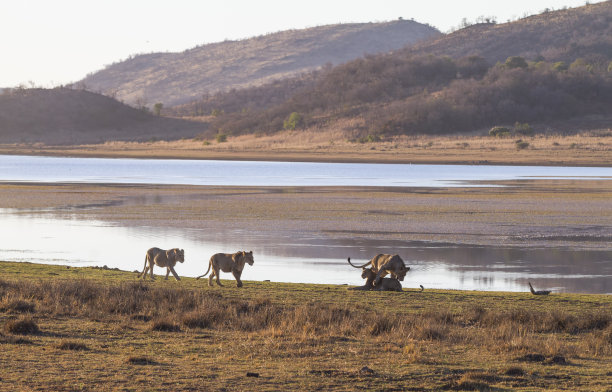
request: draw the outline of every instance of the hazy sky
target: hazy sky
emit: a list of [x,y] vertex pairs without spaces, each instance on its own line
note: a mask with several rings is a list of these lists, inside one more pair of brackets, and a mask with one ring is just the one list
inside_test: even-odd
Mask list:
[[315,0],[303,1],[279,0],[165,0],[0,0],[0,87],[12,87],[20,84],[50,87],[80,80],[88,73],[101,69],[106,65],[126,58],[132,54],[165,51],[180,51],[205,43],[245,38],[288,29],[310,27],[327,24],[394,20],[401,17],[432,25],[444,32],[460,24],[462,17],[472,21],[481,16],[495,16],[499,23],[528,14],[538,13],[546,8],[574,7],[584,5],[584,0],[396,0]]

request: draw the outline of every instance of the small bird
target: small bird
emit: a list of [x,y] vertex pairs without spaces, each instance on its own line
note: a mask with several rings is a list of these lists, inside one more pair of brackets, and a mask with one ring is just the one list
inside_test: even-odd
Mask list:
[[551,293],[551,291],[549,290],[545,290],[535,291],[532,286],[530,282],[528,282],[530,289],[531,293],[534,295],[547,295]]
[[419,287],[422,289],[419,291],[423,292],[424,290],[424,286],[423,285],[419,285]]

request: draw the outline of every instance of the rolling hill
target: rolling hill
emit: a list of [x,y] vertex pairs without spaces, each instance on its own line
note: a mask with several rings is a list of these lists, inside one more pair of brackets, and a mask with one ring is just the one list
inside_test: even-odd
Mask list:
[[273,80],[289,77],[318,68],[329,63],[337,64],[346,62],[362,56],[367,53],[379,53],[397,49],[424,39],[439,36],[440,32],[432,27],[412,21],[399,20],[384,23],[339,24],[280,32],[238,41],[228,41],[200,46],[178,53],[155,53],[139,55],[111,65],[86,77],[81,83],[89,90],[104,93],[135,106],[152,105],[160,101],[166,107],[192,101],[208,93],[260,85]]
[[0,143],[23,143],[70,144],[98,143],[110,140],[143,141],[154,139],[178,139],[184,137],[191,137],[206,131],[206,124],[155,116],[142,110],[135,109],[106,96],[86,91],[63,88],[53,89],[6,89],[0,96]]
[[571,9],[548,12],[500,25],[490,23],[471,26],[447,35],[387,53],[368,56],[314,73],[253,88],[216,94],[175,109],[176,114],[192,115],[213,113],[220,114],[212,122],[213,128],[225,133],[274,132],[290,126],[328,128],[340,119],[353,118],[354,128],[368,134],[395,134],[454,133],[524,122],[540,124],[584,116],[612,116],[612,1]]

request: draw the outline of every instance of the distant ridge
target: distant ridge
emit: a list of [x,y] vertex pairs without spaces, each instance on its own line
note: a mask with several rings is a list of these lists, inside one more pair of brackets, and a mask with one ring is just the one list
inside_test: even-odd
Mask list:
[[442,35],[439,31],[430,26],[407,20],[398,20],[393,22],[328,25],[299,30],[290,30],[237,41],[228,41],[200,46],[180,53],[156,53],[141,55],[109,66],[86,77],[81,83],[89,90],[112,96],[129,104],[139,106],[151,106],[158,101],[167,107],[192,101],[207,93],[259,85],[270,81],[295,75],[315,69],[328,63],[339,64],[369,54],[379,53],[401,48],[425,39]]
[[44,143],[52,145],[67,144],[100,143],[110,140],[143,141],[154,139],[163,139],[168,140],[194,136],[206,130],[205,124],[155,116],[142,110],[135,109],[106,96],[86,91],[63,88],[53,89],[6,89],[0,96],[0,143]]
[[322,71],[252,88],[215,94],[173,109],[175,114],[186,116],[215,114],[210,120],[211,128],[230,134],[274,132],[284,129],[308,128],[325,129],[344,122],[353,124],[341,126],[373,139],[380,135],[407,134],[445,134],[487,130],[497,125],[531,128],[528,124],[537,124],[539,129],[545,129],[548,124],[562,120],[612,115],[612,1],[576,8],[548,12],[500,25],[492,23],[474,25],[444,36],[430,39],[402,49],[360,58]]
[[521,19],[513,22],[496,24],[490,23],[476,24],[443,36],[439,36],[434,39],[418,43],[405,50],[413,54],[444,55],[456,58],[476,55],[484,58],[491,63],[505,61],[508,56],[521,56],[530,60],[564,61],[571,62],[580,57],[586,57],[598,54],[603,57],[612,57],[612,0],[580,7],[546,12]]

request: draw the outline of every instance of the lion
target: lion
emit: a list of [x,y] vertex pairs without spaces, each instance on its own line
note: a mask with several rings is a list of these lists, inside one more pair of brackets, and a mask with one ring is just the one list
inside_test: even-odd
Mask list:
[[381,279],[388,273],[390,273],[392,278],[402,281],[410,268],[406,266],[404,262],[399,255],[383,254],[378,254],[368,262],[360,266],[356,266],[352,264],[349,256],[348,263],[353,267],[362,269],[371,264],[372,271],[376,273],[376,277],[374,281],[374,286],[378,285]]
[[145,264],[143,272],[137,276],[138,278],[142,277],[146,280],[147,271],[150,271],[151,280],[155,280],[153,269],[154,265],[161,267],[166,267],[167,269],[165,280],[167,281],[170,271],[178,282],[181,280],[174,269],[177,261],[184,263],[184,250],[182,249],[174,248],[169,250],[165,250],[155,247],[148,249],[145,258]]
[[374,285],[374,281],[377,275],[372,268],[363,268],[363,271],[361,277],[366,279],[365,287],[369,287],[371,291],[372,290],[381,291],[397,291],[401,292],[402,288],[401,284],[398,279],[394,278],[382,278],[378,284]]
[[216,277],[216,282],[219,286],[223,286],[220,281],[219,275],[221,271],[226,272],[232,272],[237,282],[237,287],[242,287],[243,285],[240,279],[243,270],[246,262],[247,263],[252,266],[254,263],[253,252],[240,251],[232,254],[218,253],[210,257],[208,269],[205,274],[197,277],[196,279],[206,276],[212,267],[212,271],[209,277],[209,286],[213,286],[212,280]]

